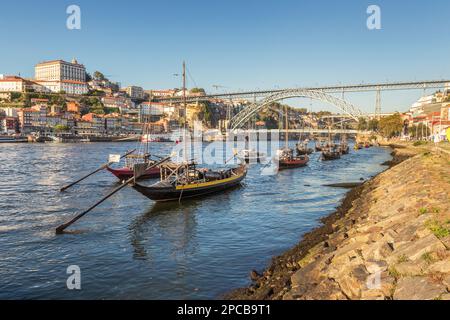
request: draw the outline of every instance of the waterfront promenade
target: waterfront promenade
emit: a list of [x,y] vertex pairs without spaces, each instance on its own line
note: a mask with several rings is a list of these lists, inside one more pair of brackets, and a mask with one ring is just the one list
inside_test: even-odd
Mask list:
[[[450,155],[430,145],[414,147],[410,144],[398,145],[390,169],[351,191],[335,214],[323,220],[323,226],[305,236],[299,245],[282,255],[273,259],[271,266],[261,275],[254,276],[255,282],[251,287],[235,291],[228,296],[232,299],[373,299],[417,300],[450,299]],[[449,145],[442,144],[439,148],[446,150]]]

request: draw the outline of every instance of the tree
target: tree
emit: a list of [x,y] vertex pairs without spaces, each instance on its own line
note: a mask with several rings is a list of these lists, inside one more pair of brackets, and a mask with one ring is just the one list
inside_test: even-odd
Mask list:
[[204,89],[203,88],[199,88],[195,87],[196,88],[192,88],[190,91],[190,93],[196,94],[194,93],[200,93],[204,95],[206,94]]
[[376,119],[373,119],[369,120],[369,121],[367,125],[367,129],[370,131],[378,131],[379,127],[379,121]]
[[203,107],[203,114],[204,120],[207,124],[211,125],[212,119],[213,117],[212,112],[210,108],[209,103],[205,103]]
[[368,124],[365,118],[362,117],[358,119],[358,130],[361,131],[366,131],[368,128]]
[[423,139],[431,135],[431,128],[430,128],[424,124],[420,123],[418,125],[414,125],[410,128],[409,129],[409,133],[410,137],[415,138],[415,137]]
[[101,115],[99,114],[105,114],[105,111],[103,107],[93,107],[95,108],[91,108],[90,111],[92,113]]
[[70,128],[67,126],[59,124],[60,125],[56,125],[54,128],[55,131],[58,132],[68,131]]
[[382,118],[379,122],[379,130],[381,134],[385,137],[390,138],[400,135],[402,131],[403,127],[403,121],[399,113],[386,117]]
[[107,80],[103,74],[104,73],[98,72],[100,71],[95,71],[93,75],[94,80],[101,81]]
[[93,78],[92,77],[90,73],[86,73],[86,82],[88,82],[92,81]]

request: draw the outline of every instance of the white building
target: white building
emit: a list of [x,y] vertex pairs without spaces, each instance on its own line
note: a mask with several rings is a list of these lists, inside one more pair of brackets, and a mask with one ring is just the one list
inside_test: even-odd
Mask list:
[[71,80],[83,82],[86,82],[86,70],[84,65],[80,64],[74,59],[71,63],[61,60],[56,60],[44,62],[40,63],[35,66],[35,79],[38,80],[56,81]]
[[71,63],[61,60],[56,60],[39,63],[35,67],[35,78],[37,83],[47,88],[53,92],[65,92],[69,94],[74,94],[78,95],[85,94],[89,92],[88,86],[86,82],[86,70],[84,65],[80,64],[74,59]]
[[422,97],[416,102],[411,106],[410,111],[412,113],[419,113],[423,112],[423,106],[431,104],[436,103],[436,99],[435,95],[428,95],[430,96],[426,96]]
[[21,108],[5,107],[0,107],[0,112],[2,112],[4,113],[6,117],[18,117],[18,112],[20,109]]
[[172,115],[175,111],[175,107],[172,106],[164,103],[150,102],[144,102],[140,104],[141,114],[156,116],[168,115],[168,116]]
[[0,92],[23,92],[27,89],[26,88],[27,85],[25,80],[19,77],[14,76],[10,76],[8,77],[2,76],[0,79]]
[[131,99],[144,99],[145,95],[144,89],[142,87],[134,86],[130,86],[125,89],[125,90],[128,95]]
[[49,90],[45,87],[36,82],[29,80],[16,76],[2,76],[0,79],[0,92],[23,92],[27,91],[42,92],[49,92]]
[[38,80],[35,82],[49,90],[49,91],[57,93],[64,92],[68,94],[78,95],[87,94],[89,91],[87,83],[79,81],[72,80],[54,81]]
[[446,83],[445,85],[444,92],[446,95],[450,95],[450,83]]

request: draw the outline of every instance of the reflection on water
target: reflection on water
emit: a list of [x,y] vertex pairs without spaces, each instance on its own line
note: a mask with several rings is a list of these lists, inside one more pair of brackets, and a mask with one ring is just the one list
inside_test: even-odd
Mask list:
[[[354,182],[371,177],[385,168],[379,164],[390,159],[388,149],[375,148],[354,152],[338,161],[319,162],[319,154],[314,154],[308,167],[285,171],[273,176],[261,176],[261,166],[252,166],[243,185],[218,195],[172,203],[155,204],[130,188],[125,188],[75,224],[70,235],[55,236],[54,227],[92,204],[117,186],[117,181],[107,172],[103,172],[64,193],[59,193],[59,188],[102,164],[110,153],[119,153],[135,148],[133,144],[100,143],[96,144],[0,145],[0,294],[0,298],[115,299],[198,299],[217,298],[228,290],[249,284],[248,274],[250,269],[260,269],[267,264],[272,256],[280,253],[297,243],[301,235],[318,225],[320,218],[332,212],[345,194],[346,190],[322,187],[325,183]],[[77,292],[65,290],[66,268],[74,264],[79,265],[82,273],[82,290]],[[167,154],[171,146],[167,144],[155,144],[153,153]]]

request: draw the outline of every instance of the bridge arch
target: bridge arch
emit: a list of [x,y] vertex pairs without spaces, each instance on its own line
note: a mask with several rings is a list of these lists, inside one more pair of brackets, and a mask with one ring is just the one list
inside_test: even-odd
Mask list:
[[254,103],[244,109],[232,118],[230,125],[230,130],[235,130],[239,128],[251,118],[255,114],[272,103],[291,98],[309,98],[332,104],[349,116],[356,120],[363,115],[362,111],[357,107],[350,103],[334,96],[318,90],[296,89],[291,89],[273,94],[260,101]]

